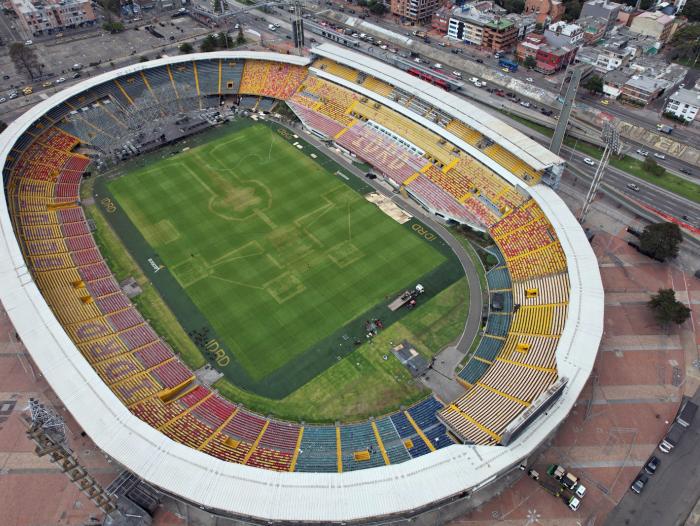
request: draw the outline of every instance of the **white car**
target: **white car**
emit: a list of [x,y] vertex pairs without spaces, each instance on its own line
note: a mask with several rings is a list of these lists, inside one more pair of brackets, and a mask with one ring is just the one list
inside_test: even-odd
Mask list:
[[644,157],[645,157],[649,155],[649,152],[645,150],[641,149],[637,149],[636,152],[636,153]]
[[0,99],[0,104],[3,103],[4,103],[8,100],[4,97],[3,97],[1,98]]
[[59,84],[65,82],[66,80],[66,79],[62,77],[58,79],[55,82],[55,84]]
[[655,158],[662,159],[662,160],[666,158],[664,154],[654,152],[656,153],[653,154]]
[[33,44],[33,41],[31,40],[26,40],[25,43],[26,46],[29,46]]
[[438,63],[435,63],[433,67],[436,69],[442,69],[442,64]]
[[596,162],[591,159],[587,157],[586,157],[583,159],[584,163],[585,163],[590,166],[595,166]]
[[14,99],[18,97],[18,93],[17,92],[14,92],[10,93],[8,98],[10,99]]
[[585,496],[586,492],[586,488],[583,484],[578,484],[575,491],[576,496],[580,499],[581,499]]
[[458,71],[453,71],[452,74],[456,77],[461,78],[461,73]]
[[633,183],[628,183],[626,187],[636,192],[638,192],[640,191],[640,187]]
[[384,44],[379,47],[383,50],[387,50],[388,48],[388,46]]
[[417,58],[414,58],[414,62],[419,63],[421,63],[422,62],[420,58],[419,57],[415,57]]
[[573,511],[577,511],[580,505],[580,501],[579,499],[575,497],[571,497],[571,498],[568,503],[569,508]]
[[479,88],[483,86],[482,82],[478,81],[477,80],[474,84],[475,87]]
[[533,82],[533,78],[529,77],[528,78],[527,76],[526,81],[531,83]]
[[520,104],[522,106],[528,108],[530,107],[530,103],[526,101],[521,101]]

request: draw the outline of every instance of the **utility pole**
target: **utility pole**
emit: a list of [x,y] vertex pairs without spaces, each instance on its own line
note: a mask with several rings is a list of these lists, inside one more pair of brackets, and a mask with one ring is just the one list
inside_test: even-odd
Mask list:
[[599,188],[611,154],[618,154],[621,150],[621,145],[619,137],[619,131],[614,128],[607,120],[603,126],[602,137],[605,147],[602,157],[598,165],[590,187],[585,199],[579,218],[580,223],[584,222]]

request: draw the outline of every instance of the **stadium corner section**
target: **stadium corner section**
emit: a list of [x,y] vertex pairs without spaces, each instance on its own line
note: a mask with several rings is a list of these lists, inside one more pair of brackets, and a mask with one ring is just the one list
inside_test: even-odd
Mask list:
[[[389,301],[381,301],[327,335],[304,352],[260,380],[253,379],[239,362],[224,339],[220,338],[212,325],[166,266],[160,256],[147,241],[109,189],[109,181],[126,174],[133,162],[126,162],[115,178],[97,177],[94,188],[97,207],[171,310],[183,328],[211,365],[224,374],[225,378],[239,388],[267,398],[282,399],[357,349],[352,343],[366,339],[365,320],[380,318],[385,329],[409,312],[406,308],[391,312],[387,307]],[[424,285],[426,291],[420,301],[427,301],[464,276],[459,260],[447,243],[433,230],[414,217],[401,226],[443,255],[444,261],[421,276],[416,282]],[[314,147],[279,124],[266,121],[265,125],[270,127],[289,143],[302,145],[304,154],[309,156],[329,174],[362,196],[374,189],[358,177],[345,175],[341,166]],[[241,119],[220,128],[206,132],[195,138],[195,147],[225,134],[235,133],[255,124],[250,119]],[[406,283],[396,294],[416,283]],[[139,163],[149,162],[142,158]]]

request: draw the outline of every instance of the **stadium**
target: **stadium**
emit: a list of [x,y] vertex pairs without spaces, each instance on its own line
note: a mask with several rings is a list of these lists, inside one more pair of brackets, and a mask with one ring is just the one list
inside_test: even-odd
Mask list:
[[[98,75],[55,94],[16,119],[0,137],[3,184],[0,298],[31,357],[72,416],[106,456],[159,492],[162,498],[197,523],[398,523],[413,519],[432,524],[467,505],[472,496],[525,463],[566,417],[589,378],[603,332],[603,290],[596,259],[583,230],[555,190],[565,161],[496,118],[448,92],[370,58],[326,43],[303,57],[265,52],[233,51],[166,57]],[[464,270],[449,248],[425,243],[443,236],[433,224],[460,224],[490,234],[495,265],[486,274],[489,295],[498,294],[501,307],[489,310],[474,353],[456,375],[461,394],[449,400],[434,393],[373,415],[345,420],[283,419],[284,413],[236,398],[236,393],[251,392],[275,401],[288,395],[354,354],[381,316],[387,326],[401,320],[406,308],[388,314],[385,301],[419,283],[427,286],[426,300],[461,280]],[[101,229],[83,210],[95,200],[178,320],[209,362],[195,375],[179,345],[163,337],[157,319],[131,302],[103,243],[96,242]],[[375,187],[346,173],[310,144],[312,138],[373,173],[397,198],[398,207],[366,203]],[[269,110],[292,112],[310,139],[265,120]],[[226,396],[206,380],[213,371],[238,387]],[[230,107],[237,117],[224,124],[220,115]],[[94,179],[93,195],[80,190]],[[120,175],[92,178],[94,172]]]

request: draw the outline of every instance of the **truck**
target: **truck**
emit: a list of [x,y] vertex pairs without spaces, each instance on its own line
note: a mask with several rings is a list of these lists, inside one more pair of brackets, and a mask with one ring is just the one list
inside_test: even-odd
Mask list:
[[411,309],[416,306],[416,298],[425,291],[424,287],[420,284],[417,284],[414,289],[405,291],[387,306],[391,311],[395,311],[406,305]]
[[661,451],[668,454],[680,441],[683,435],[685,429],[680,423],[674,422],[666,435],[658,446]]
[[[528,476],[534,480],[549,493],[556,497],[561,498],[564,503],[573,511],[577,511],[580,505],[580,499],[557,481],[554,474],[555,470],[550,470],[549,467],[547,473],[551,478],[545,477],[541,477],[537,471],[533,469],[528,470]],[[556,468],[560,468],[556,475],[559,475],[566,470],[558,466],[552,465]]]
[[688,399],[686,399],[682,404],[676,417],[675,421],[683,427],[686,428],[690,427],[693,421],[698,408],[697,404]]

